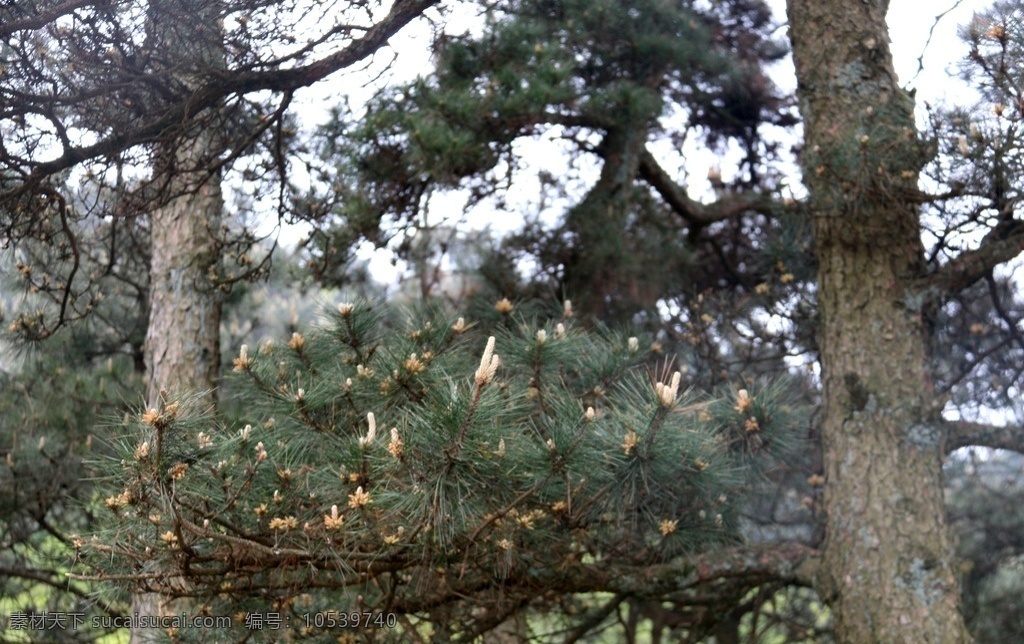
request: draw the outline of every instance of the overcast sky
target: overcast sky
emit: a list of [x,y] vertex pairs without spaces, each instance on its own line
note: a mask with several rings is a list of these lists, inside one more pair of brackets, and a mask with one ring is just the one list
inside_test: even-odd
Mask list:
[[[950,81],[950,76],[956,76],[958,63],[966,54],[966,47],[957,36],[960,27],[969,23],[974,14],[986,10],[993,2],[978,0],[963,0],[956,2],[951,0],[929,3],[911,0],[892,0],[888,18],[895,66],[902,83],[910,82],[918,89],[917,100],[939,101],[963,86]],[[914,79],[919,67],[918,58],[925,53],[924,70]],[[925,49],[929,34],[934,25],[934,31],[930,45]],[[935,17],[946,11],[950,11],[936,24]]]

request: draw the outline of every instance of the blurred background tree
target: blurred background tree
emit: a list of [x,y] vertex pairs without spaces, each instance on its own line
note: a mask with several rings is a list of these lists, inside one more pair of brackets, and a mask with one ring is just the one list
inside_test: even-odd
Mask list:
[[[418,241],[400,231],[423,230],[431,195],[456,187],[469,193],[468,208],[483,202],[514,222],[506,191],[513,181],[536,193],[526,206],[527,226],[504,239],[484,275],[487,300],[501,296],[523,261],[531,262],[529,285],[542,300],[571,293],[579,313],[608,321],[635,322],[638,312],[658,320],[660,304],[682,294],[693,297],[707,289],[737,289],[751,296],[756,285],[772,283],[777,262],[753,263],[749,259],[768,245],[783,247],[781,239],[754,237],[754,226],[774,233],[783,210],[764,196],[777,195],[783,176],[775,170],[780,145],[771,134],[796,122],[795,109],[768,78],[766,68],[786,55],[785,43],[774,38],[770,10],[761,2],[723,2],[705,10],[689,3],[549,2],[497,2],[485,8],[479,32],[440,35],[433,46],[434,72],[407,85],[384,88],[362,111],[340,109],[322,133],[326,166],[320,179],[327,193],[312,201],[326,209],[333,203],[342,225],[310,241],[315,248],[344,248],[345,242],[366,237],[380,241],[396,235],[400,257],[414,252]],[[714,154],[735,146],[743,155],[732,181],[712,176],[713,187],[729,196],[707,205],[687,196],[687,155],[708,154],[688,144],[696,139]],[[543,154],[563,155],[570,169],[558,178],[543,169],[534,181],[520,153],[525,141],[544,142]],[[669,173],[646,147],[658,139],[678,146],[669,161],[682,167],[679,178]]]

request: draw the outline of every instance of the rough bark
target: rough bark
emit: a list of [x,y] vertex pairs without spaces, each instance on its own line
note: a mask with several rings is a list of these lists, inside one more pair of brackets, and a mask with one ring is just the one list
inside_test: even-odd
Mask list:
[[215,391],[219,366],[220,299],[215,281],[218,266],[217,245],[223,205],[219,179],[214,178],[195,188],[195,192],[181,196],[151,214],[152,240],[150,314],[146,345],[148,377],[147,398],[150,408],[159,406],[161,389],[174,395],[187,392],[202,392],[201,405],[212,406],[216,401]]
[[924,268],[918,212],[912,196],[925,155],[914,130],[913,100],[897,85],[888,44],[885,0],[788,0],[790,28],[806,142],[802,162],[814,219],[819,268],[824,457],[827,482],[825,490],[827,532],[817,589],[833,608],[839,642],[969,642],[962,617],[950,537],[946,523],[941,481],[942,446],[926,363],[927,330],[920,307],[908,294]]

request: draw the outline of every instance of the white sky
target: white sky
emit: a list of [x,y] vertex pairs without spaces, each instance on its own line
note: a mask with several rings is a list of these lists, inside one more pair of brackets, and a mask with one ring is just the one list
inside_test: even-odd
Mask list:
[[[963,90],[963,85],[956,79],[959,63],[967,53],[967,49],[957,35],[960,28],[969,23],[975,13],[981,12],[991,6],[992,2],[985,0],[944,0],[932,3],[910,0],[892,0],[888,20],[895,66],[901,81],[918,89],[917,97],[919,105],[923,100],[935,102],[951,101]],[[924,53],[924,68],[918,76],[919,65],[918,58]],[[936,24],[935,17],[946,11],[950,11]],[[934,27],[930,45],[925,48],[930,32]]]

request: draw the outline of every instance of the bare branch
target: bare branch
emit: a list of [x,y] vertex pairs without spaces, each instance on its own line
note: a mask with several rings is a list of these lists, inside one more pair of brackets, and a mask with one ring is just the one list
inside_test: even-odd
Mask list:
[[[59,592],[66,592],[80,599],[92,602],[95,598],[92,592],[69,583],[67,574],[62,571],[36,567],[8,566],[0,566],[0,577],[23,579],[48,586]],[[96,605],[107,614],[111,616],[121,616],[127,611],[123,608],[97,602]]]
[[646,148],[640,155],[640,176],[657,191],[669,206],[690,225],[700,229],[712,223],[732,218],[750,210],[764,210],[776,203],[773,199],[763,194],[751,193],[742,193],[728,196],[710,204],[703,204],[690,198],[684,189],[675,182],[654,158]]
[[[782,543],[766,546],[743,546],[704,553],[659,564],[641,566],[617,564],[611,560],[588,564],[578,563],[541,571],[534,570],[522,580],[510,579],[504,581],[502,587],[505,593],[513,594],[520,583],[525,587],[518,590],[538,594],[548,591],[564,593],[608,592],[627,597],[663,599],[682,593],[705,590],[716,596],[740,588],[750,589],[770,581],[807,586],[813,586],[818,566],[818,551],[800,543]],[[489,583],[468,576],[462,583],[442,587],[436,592],[418,592],[395,605],[398,612],[418,612],[458,600],[470,594],[481,592]]]
[[[236,73],[230,70],[219,72],[190,95],[172,105],[147,122],[135,127],[129,127],[119,130],[91,145],[68,148],[59,157],[35,166],[25,183],[29,186],[36,185],[45,178],[66,170],[86,160],[113,156],[132,147],[165,139],[168,133],[179,129],[202,112],[218,105],[229,95],[242,95],[264,90],[288,92],[311,85],[370,56],[387,42],[394,34],[433,5],[439,0],[405,0],[396,2],[387,16],[342,50],[301,67],[263,72]],[[13,193],[19,191],[17,187],[8,192]]]
[[0,14],[0,39],[6,38],[19,31],[40,29],[49,23],[76,10],[98,4],[98,0],[69,0],[45,11],[22,19],[11,19],[7,16]]
[[919,292],[925,293],[929,299],[944,299],[946,295],[961,291],[983,278],[996,266],[1014,259],[1024,251],[1024,226],[1020,226],[1014,233],[1000,238],[993,238],[991,234],[985,238],[979,248],[964,252],[920,281],[918,285]]
[[961,421],[944,422],[947,431],[946,452],[950,453],[957,449],[972,446],[986,447],[996,449],[1004,449],[1024,454],[1024,427],[1017,425],[999,426],[990,424]]
[[[581,590],[590,585],[612,592],[623,593],[638,597],[656,597],[730,580],[740,580],[756,585],[768,580],[788,582],[809,586],[813,585],[817,567],[817,550],[798,543],[783,543],[766,546],[743,546],[710,553],[703,553],[694,557],[645,567],[641,574],[627,570],[616,570],[614,565],[606,566],[601,563],[581,566],[582,578],[571,579],[569,583],[581,583]],[[587,582],[586,577],[592,577],[596,582]]]

